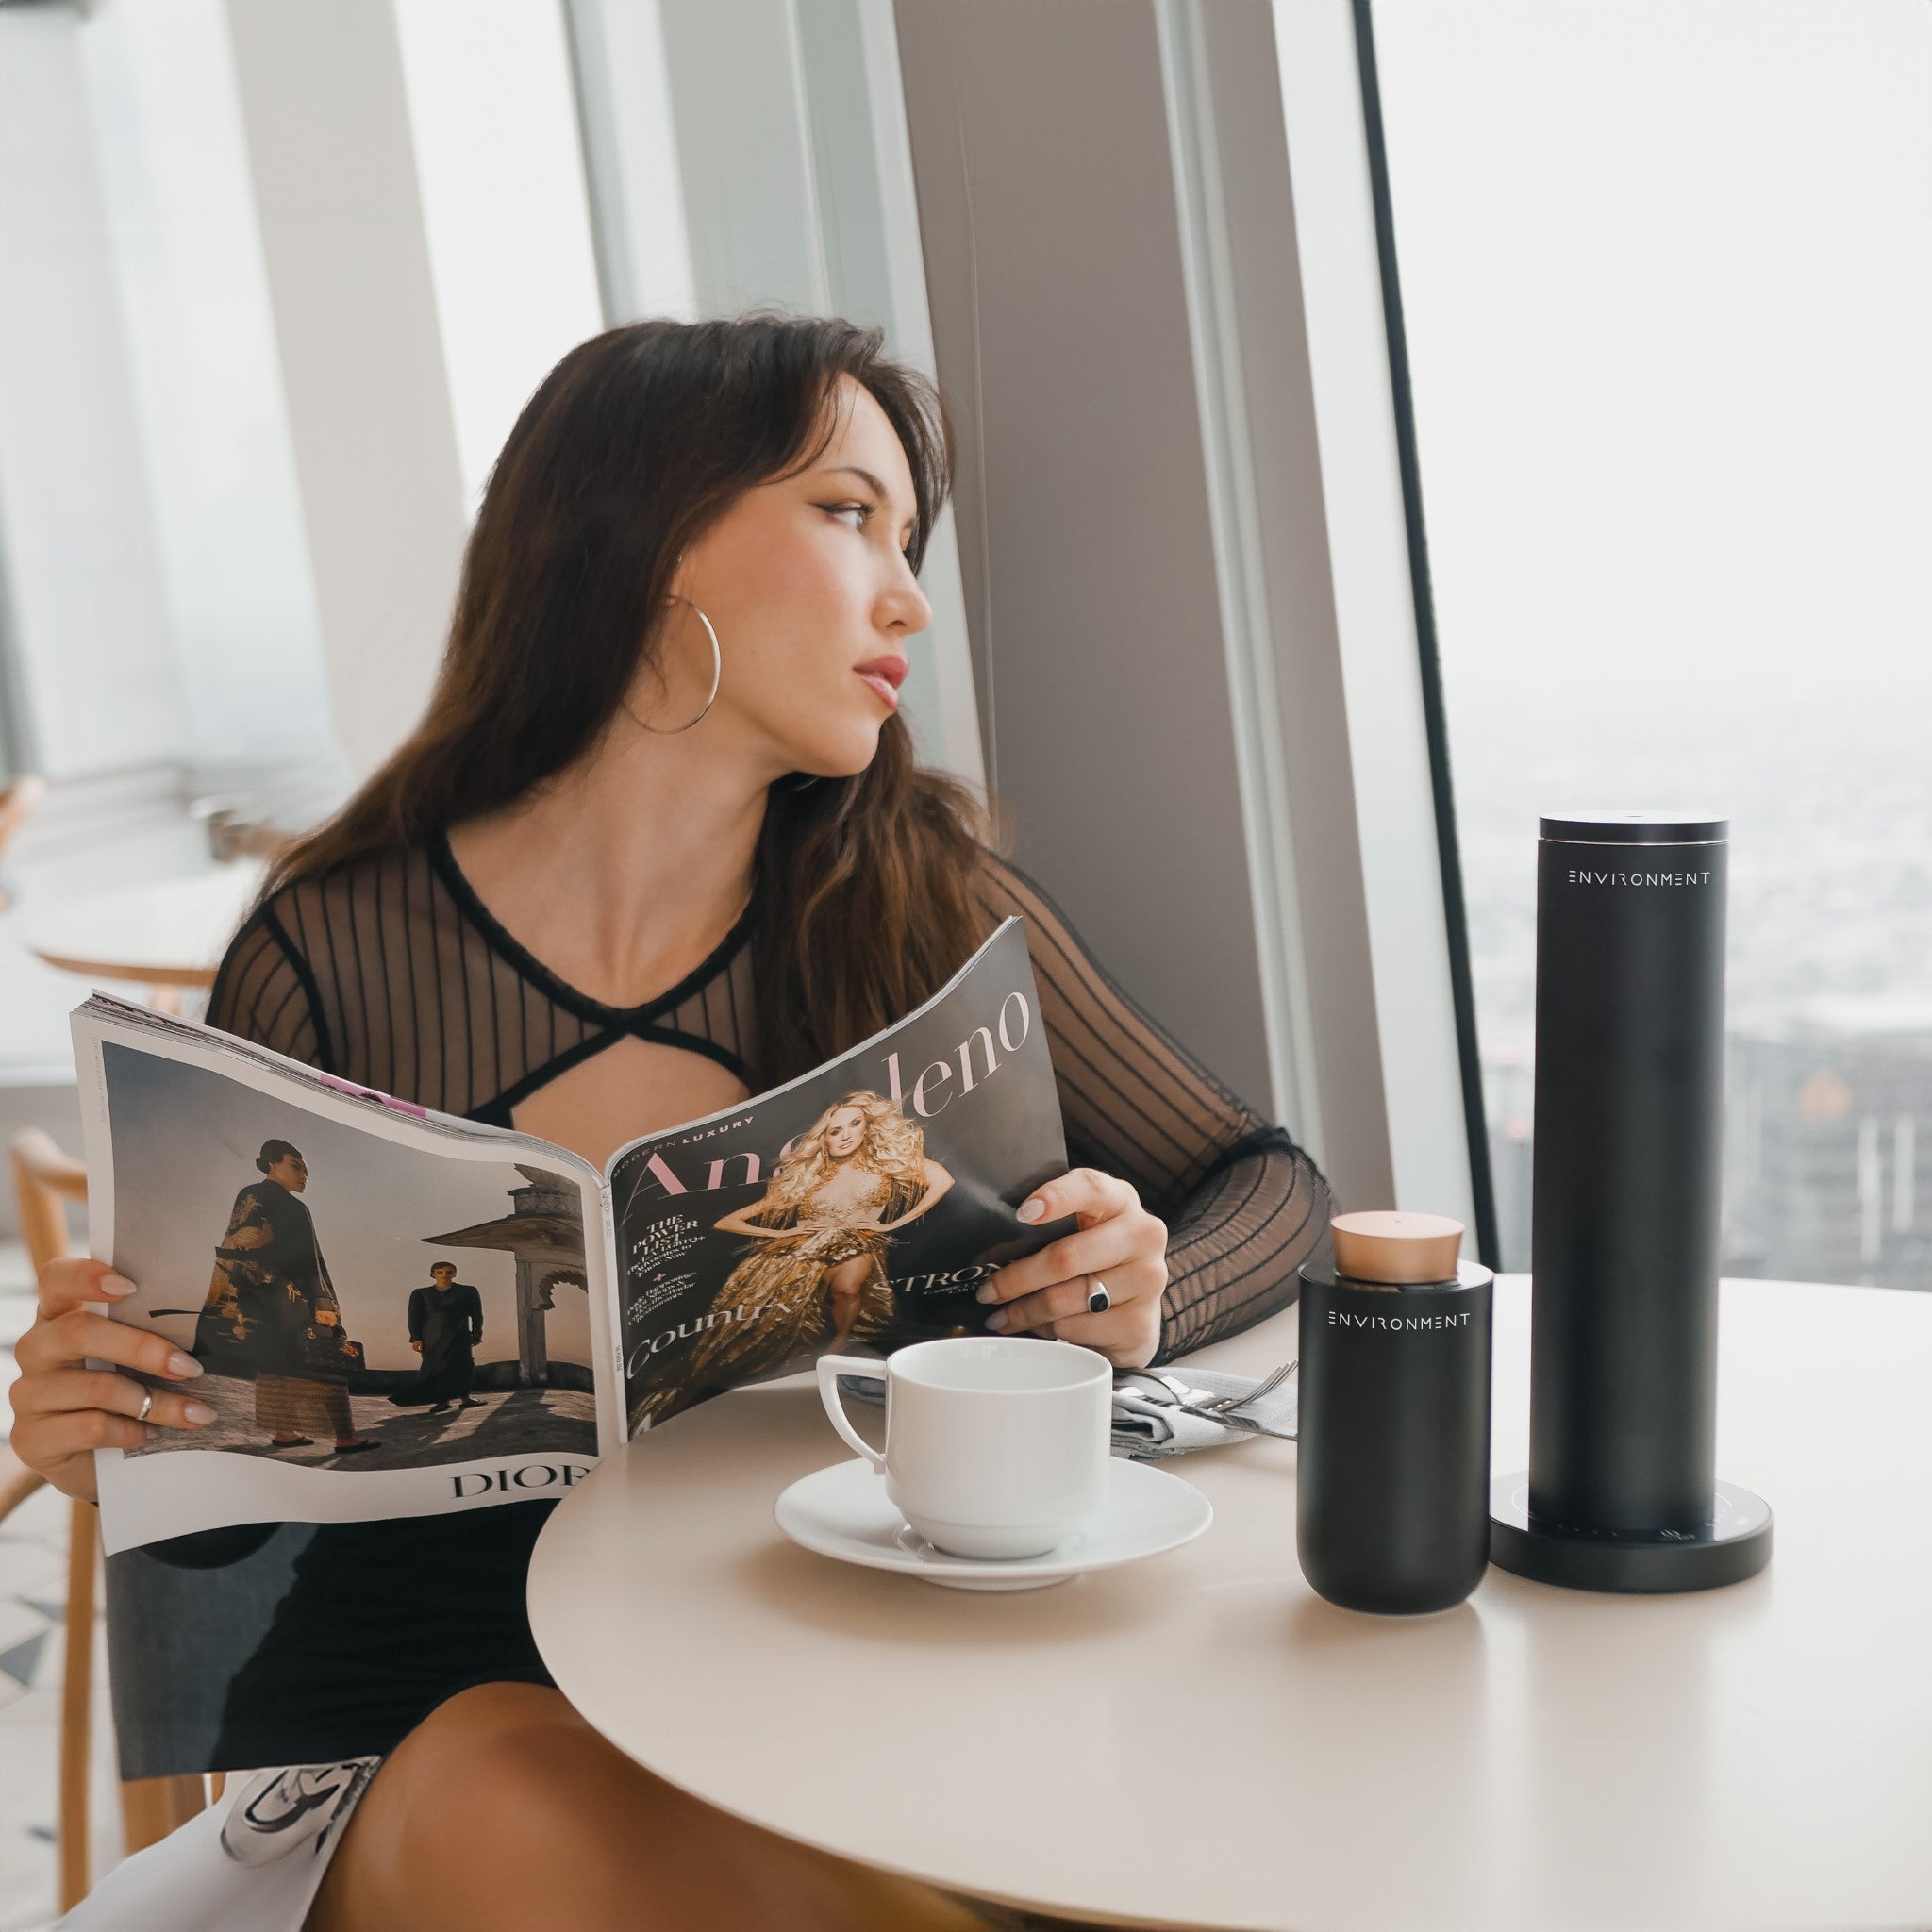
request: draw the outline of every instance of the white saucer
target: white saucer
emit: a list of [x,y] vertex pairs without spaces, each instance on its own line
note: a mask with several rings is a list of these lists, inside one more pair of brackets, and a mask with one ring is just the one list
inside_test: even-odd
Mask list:
[[901,1572],[933,1584],[963,1590],[1013,1591],[1043,1587],[1091,1570],[1113,1567],[1169,1551],[1202,1534],[1212,1521],[1211,1505],[1193,1486],[1161,1469],[1119,1458],[1109,1459],[1108,1496],[1100,1510],[1061,1546],[1040,1557],[1013,1560],[983,1560],[955,1557],[939,1550],[911,1529],[887,1496],[885,1482],[864,1459],[853,1458],[820,1470],[787,1488],[774,1507],[776,1524],[791,1540],[819,1554],[867,1567]]

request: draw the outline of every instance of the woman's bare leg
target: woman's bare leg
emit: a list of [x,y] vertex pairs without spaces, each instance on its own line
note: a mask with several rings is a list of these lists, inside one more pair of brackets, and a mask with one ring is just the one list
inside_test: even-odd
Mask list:
[[474,1688],[442,1705],[391,1754],[354,1814],[305,1927],[311,1932],[977,1932],[987,1922],[941,1893],[808,1849],[725,1816],[644,1771],[589,1727],[557,1690],[501,1682]]
[[830,1292],[830,1311],[833,1322],[833,1333],[828,1346],[833,1352],[846,1344],[857,1323],[861,1306],[863,1289],[871,1274],[874,1264],[870,1257],[858,1256],[841,1263],[828,1272],[826,1278]]

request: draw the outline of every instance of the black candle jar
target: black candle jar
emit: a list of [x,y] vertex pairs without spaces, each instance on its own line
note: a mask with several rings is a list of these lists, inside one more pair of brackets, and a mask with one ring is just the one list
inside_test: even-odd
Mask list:
[[1463,1261],[1442,1281],[1391,1285],[1352,1280],[1324,1261],[1301,1268],[1298,1439],[1297,1554],[1303,1573],[1318,1594],[1345,1608],[1392,1614],[1433,1612],[1458,1604],[1475,1588],[1488,1562],[1492,1275],[1487,1268]]

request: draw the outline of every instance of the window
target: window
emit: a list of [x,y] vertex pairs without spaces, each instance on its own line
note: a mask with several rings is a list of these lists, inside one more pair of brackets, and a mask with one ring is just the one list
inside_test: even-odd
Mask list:
[[0,19],[0,503],[16,704],[10,704],[17,754],[55,779],[97,778],[144,768],[266,767],[330,758],[320,640],[232,65],[218,0],[190,0],[172,9],[20,9]]
[[465,0],[397,0],[396,13],[415,161],[466,502],[473,512],[491,465],[529,395],[561,355],[603,327],[564,22],[557,0],[498,0],[480,9]]
[[1557,805],[1715,803],[1732,815],[1725,1270],[1733,1274],[1932,1287],[1932,663],[1922,565],[1932,515],[1932,374],[1922,342],[1932,298],[1932,9],[1909,0],[1744,7],[1715,0],[1570,0],[1561,8],[1488,0],[1374,0],[1374,31],[1505,1261],[1527,1265],[1537,813]]

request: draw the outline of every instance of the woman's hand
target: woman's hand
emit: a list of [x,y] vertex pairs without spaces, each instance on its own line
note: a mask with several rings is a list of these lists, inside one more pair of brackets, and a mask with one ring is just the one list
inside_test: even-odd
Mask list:
[[150,1440],[155,1425],[195,1428],[214,1421],[215,1412],[208,1404],[157,1389],[146,1423],[137,1419],[148,1389],[128,1375],[85,1366],[89,1357],[177,1382],[201,1374],[201,1365],[162,1338],[86,1309],[85,1303],[120,1300],[135,1288],[103,1262],[72,1257],[51,1262],[40,1273],[38,1317],[15,1347],[19,1374],[9,1391],[14,1418],[10,1444],[21,1460],[66,1494],[90,1501],[95,1498],[94,1448],[137,1448]]
[[1078,1167],[1037,1190],[1018,1210],[1021,1220],[1034,1222],[1074,1216],[1079,1231],[1058,1239],[1035,1254],[1001,1268],[979,1291],[979,1300],[999,1304],[987,1318],[988,1328],[1005,1335],[1030,1334],[1073,1341],[1097,1350],[1120,1368],[1142,1367],[1154,1357],[1160,1340],[1162,1297],[1167,1281],[1165,1224],[1145,1210],[1135,1189],[1123,1179]]

